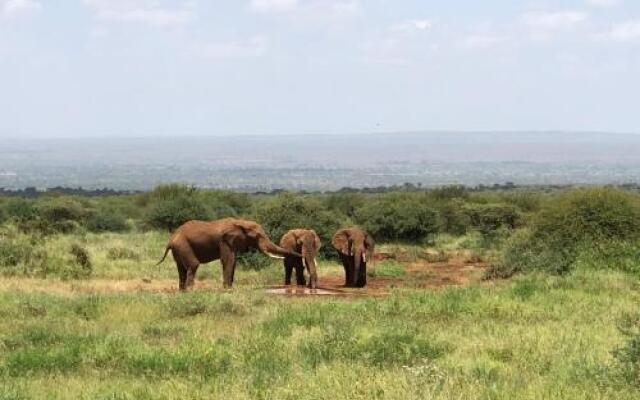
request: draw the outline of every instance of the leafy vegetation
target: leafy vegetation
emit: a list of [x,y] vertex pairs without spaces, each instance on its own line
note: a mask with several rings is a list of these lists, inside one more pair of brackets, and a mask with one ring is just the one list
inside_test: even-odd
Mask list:
[[[640,337],[637,308],[640,267],[640,196],[633,192],[601,187],[551,192],[471,192],[461,187],[374,193],[354,193],[251,195],[167,185],[150,192],[97,198],[68,195],[43,196],[33,199],[0,199],[0,398],[295,398],[486,399],[491,398],[638,399],[640,364]],[[390,282],[385,297],[307,298],[269,296],[257,288],[282,283],[282,264],[255,252],[240,256],[235,288],[231,292],[220,289],[220,263],[199,268],[195,292],[179,295],[170,291],[176,286],[176,268],[169,262],[154,266],[162,255],[170,230],[189,218],[214,219],[228,216],[245,217],[259,221],[275,242],[290,228],[309,227],[321,234],[324,256],[333,255],[330,238],[337,228],[356,224],[370,230],[385,258],[368,271],[372,281]],[[411,280],[424,279],[441,269],[487,263],[493,265],[486,276],[511,280],[484,285],[477,278],[465,287],[441,287],[435,291]],[[341,281],[342,267],[329,257],[320,260],[320,280]],[[426,262],[432,269],[416,272]]]

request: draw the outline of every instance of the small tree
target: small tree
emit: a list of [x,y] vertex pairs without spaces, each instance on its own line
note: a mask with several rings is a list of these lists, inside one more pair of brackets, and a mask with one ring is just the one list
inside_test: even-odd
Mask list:
[[356,211],[356,221],[366,229],[378,240],[392,239],[397,240],[420,240],[431,234],[438,232],[441,226],[441,222],[439,212],[427,203],[427,197],[420,193],[392,193],[381,195],[373,200],[369,201]]

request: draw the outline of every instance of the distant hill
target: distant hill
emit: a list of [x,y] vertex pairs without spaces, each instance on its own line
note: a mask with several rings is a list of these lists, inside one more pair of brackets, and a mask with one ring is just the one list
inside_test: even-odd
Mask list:
[[280,188],[303,189],[333,189],[345,186],[359,187],[408,182],[435,185],[453,183],[488,184],[512,181],[519,183],[559,184],[570,183],[619,183],[640,181],[640,135],[588,132],[409,132],[381,134],[251,136],[61,139],[5,141],[0,149],[0,187],[10,188],[64,186],[82,186],[87,188],[146,189],[162,182],[185,182],[200,186],[253,190]]

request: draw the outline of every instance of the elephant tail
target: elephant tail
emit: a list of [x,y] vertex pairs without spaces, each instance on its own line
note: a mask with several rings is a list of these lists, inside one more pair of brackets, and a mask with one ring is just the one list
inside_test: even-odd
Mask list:
[[157,266],[161,264],[165,259],[169,251],[170,249],[171,251],[171,245],[167,245],[167,246],[165,250],[164,254],[162,258],[155,266]]

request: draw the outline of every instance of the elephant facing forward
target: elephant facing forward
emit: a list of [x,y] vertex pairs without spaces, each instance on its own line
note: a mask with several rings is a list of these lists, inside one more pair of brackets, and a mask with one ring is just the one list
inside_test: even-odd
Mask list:
[[214,221],[189,221],[177,228],[171,237],[166,247],[164,255],[158,264],[162,263],[170,249],[176,263],[179,277],[179,287],[181,291],[193,286],[196,272],[200,264],[206,263],[220,259],[223,271],[223,284],[225,288],[229,288],[233,285],[237,254],[252,249],[257,249],[269,256],[276,258],[282,258],[286,256],[301,257],[299,253],[279,247],[270,240],[261,226],[253,221],[231,218],[226,218]]
[[297,285],[302,286],[306,285],[304,273],[305,265],[309,275],[309,287],[313,289],[317,288],[318,284],[316,257],[321,246],[320,239],[314,230],[300,229],[295,229],[287,232],[281,239],[280,246],[288,251],[300,253],[302,258],[290,255],[284,256],[285,281],[285,285],[290,285],[292,273],[295,268],[296,275],[296,281]]
[[347,228],[336,231],[332,239],[332,245],[338,252],[345,270],[345,287],[364,287],[366,284],[366,269],[368,261],[373,263],[374,248],[375,244],[374,239],[366,232],[358,228]]

